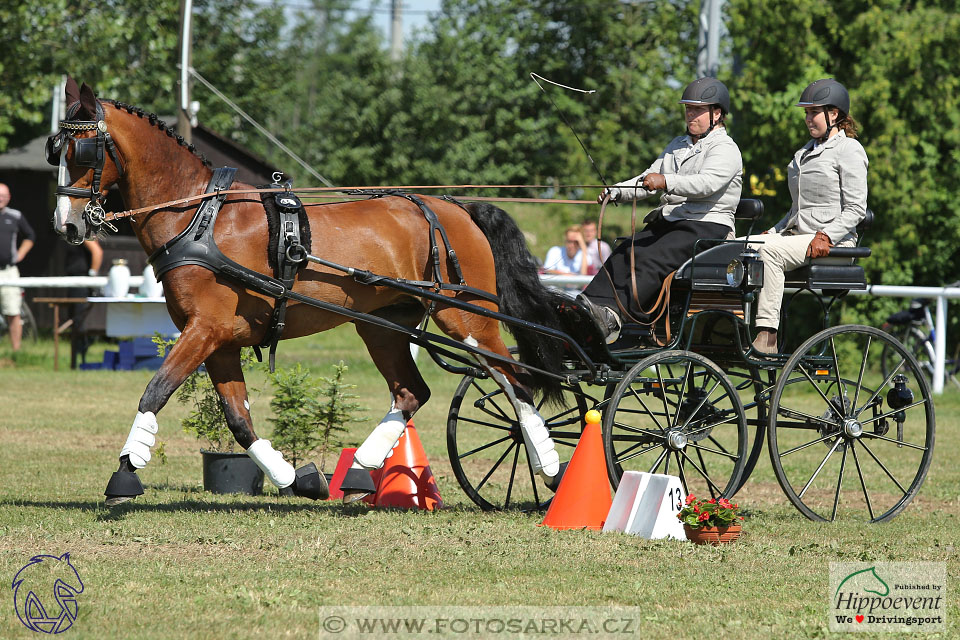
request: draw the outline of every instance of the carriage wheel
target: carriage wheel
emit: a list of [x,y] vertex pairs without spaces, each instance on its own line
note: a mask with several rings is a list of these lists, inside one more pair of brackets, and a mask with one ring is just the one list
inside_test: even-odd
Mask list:
[[701,497],[731,497],[739,487],[746,456],[748,437],[745,412],[738,392],[728,376],[715,364],[701,355],[686,351],[666,351],[646,358],[635,365],[619,383],[603,416],[603,441],[609,477],[616,488],[625,470],[678,475],[686,491]]
[[[472,501],[484,510],[514,508],[530,510],[546,508],[553,495],[529,464],[519,425],[512,405],[501,389],[490,378],[475,378],[468,375],[460,383],[451,402],[447,426],[447,448],[454,475],[463,490]],[[537,407],[553,439],[562,464],[570,460],[583,429],[583,416],[588,408],[586,398],[578,385],[564,390],[565,406],[553,406],[540,401]]]
[[[919,489],[931,464],[935,428],[934,407],[926,379],[916,358],[899,341],[877,328],[848,325],[826,329],[804,342],[786,364],[772,396],[768,434],[769,450],[774,472],[788,499],[808,518],[821,521],[847,517],[879,522],[891,519],[907,506]],[[889,371],[884,375],[881,363],[881,353],[895,354]]]

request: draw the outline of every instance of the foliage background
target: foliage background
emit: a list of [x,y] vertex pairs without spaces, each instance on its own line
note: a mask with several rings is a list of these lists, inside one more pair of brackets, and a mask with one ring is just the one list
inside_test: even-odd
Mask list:
[[[371,14],[346,0],[302,0],[286,6],[255,0],[198,0],[195,4],[193,67],[336,184],[542,184],[560,186],[544,193],[590,197],[596,190],[562,185],[594,185],[600,180],[571,132],[528,75],[532,70],[559,82],[598,91],[590,95],[547,89],[577,129],[607,181],[636,175],[683,126],[676,94],[694,77],[699,3],[695,0],[624,3],[610,0],[446,0],[417,37],[407,42],[403,60],[393,64]],[[731,131],[743,150],[745,167],[773,222],[790,204],[782,169],[807,136],[794,100],[809,81],[832,75],[848,87],[870,161],[870,204],[878,220],[865,239],[875,256],[864,263],[870,282],[889,284],[940,285],[960,279],[960,204],[960,113],[957,108],[960,58],[960,18],[954,1],[857,0],[827,4],[806,0],[730,0],[726,5],[728,63],[719,71],[732,93]],[[179,0],[30,1],[0,4],[0,152],[45,133],[51,89],[64,71],[93,85],[101,96],[119,98],[159,113],[175,112]],[[202,123],[264,155],[306,185],[313,180],[201,85],[194,86]],[[864,297],[847,305],[848,320],[880,321],[903,301]],[[544,210],[561,227],[572,215]]]

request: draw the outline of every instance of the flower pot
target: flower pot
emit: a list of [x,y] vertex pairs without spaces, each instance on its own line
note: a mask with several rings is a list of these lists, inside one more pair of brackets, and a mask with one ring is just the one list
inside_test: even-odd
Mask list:
[[242,493],[249,495],[262,495],[264,474],[252,459],[245,452],[216,452],[201,450],[203,462],[203,485],[205,490],[219,494]]
[[721,527],[703,527],[693,528],[685,524],[684,529],[687,539],[696,544],[709,544],[718,545],[722,543],[728,543],[737,540],[741,535],[741,525],[737,524]]

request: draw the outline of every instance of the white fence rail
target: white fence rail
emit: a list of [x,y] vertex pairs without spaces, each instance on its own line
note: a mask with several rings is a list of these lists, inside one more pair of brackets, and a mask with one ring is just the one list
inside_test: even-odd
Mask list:
[[[943,393],[946,355],[947,313],[947,300],[960,298],[960,287],[928,287],[869,285],[866,290],[852,290],[850,295],[868,295],[905,298],[929,298],[935,300],[935,356],[933,381],[934,393]],[[0,282],[0,286],[18,286],[24,288],[69,288],[78,287],[101,288],[107,284],[107,276],[65,276],[61,277],[26,277],[13,281]],[[543,274],[540,279],[546,284],[556,286],[572,286],[583,287],[591,281],[592,276],[570,275],[553,275]],[[130,276],[130,287],[138,287],[142,281],[142,276]]]

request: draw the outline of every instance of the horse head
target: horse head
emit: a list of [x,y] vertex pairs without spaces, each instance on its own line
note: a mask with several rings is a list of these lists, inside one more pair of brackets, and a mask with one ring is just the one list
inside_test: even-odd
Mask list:
[[60,130],[49,137],[46,146],[46,158],[51,165],[58,166],[57,203],[53,218],[54,230],[72,244],[79,244],[96,233],[104,223],[104,210],[102,205],[107,191],[123,174],[123,164],[108,128],[107,118],[103,106],[97,99],[92,88],[85,83],[80,87],[69,77],[65,91],[67,108],[65,120],[60,121]]
[[19,570],[13,580],[12,587],[15,593],[14,597],[16,613],[23,624],[32,630],[47,633],[58,633],[70,627],[77,616],[78,610],[76,596],[84,591],[84,587],[77,571],[70,561],[69,552],[60,556],[40,555],[32,557],[30,562]]

